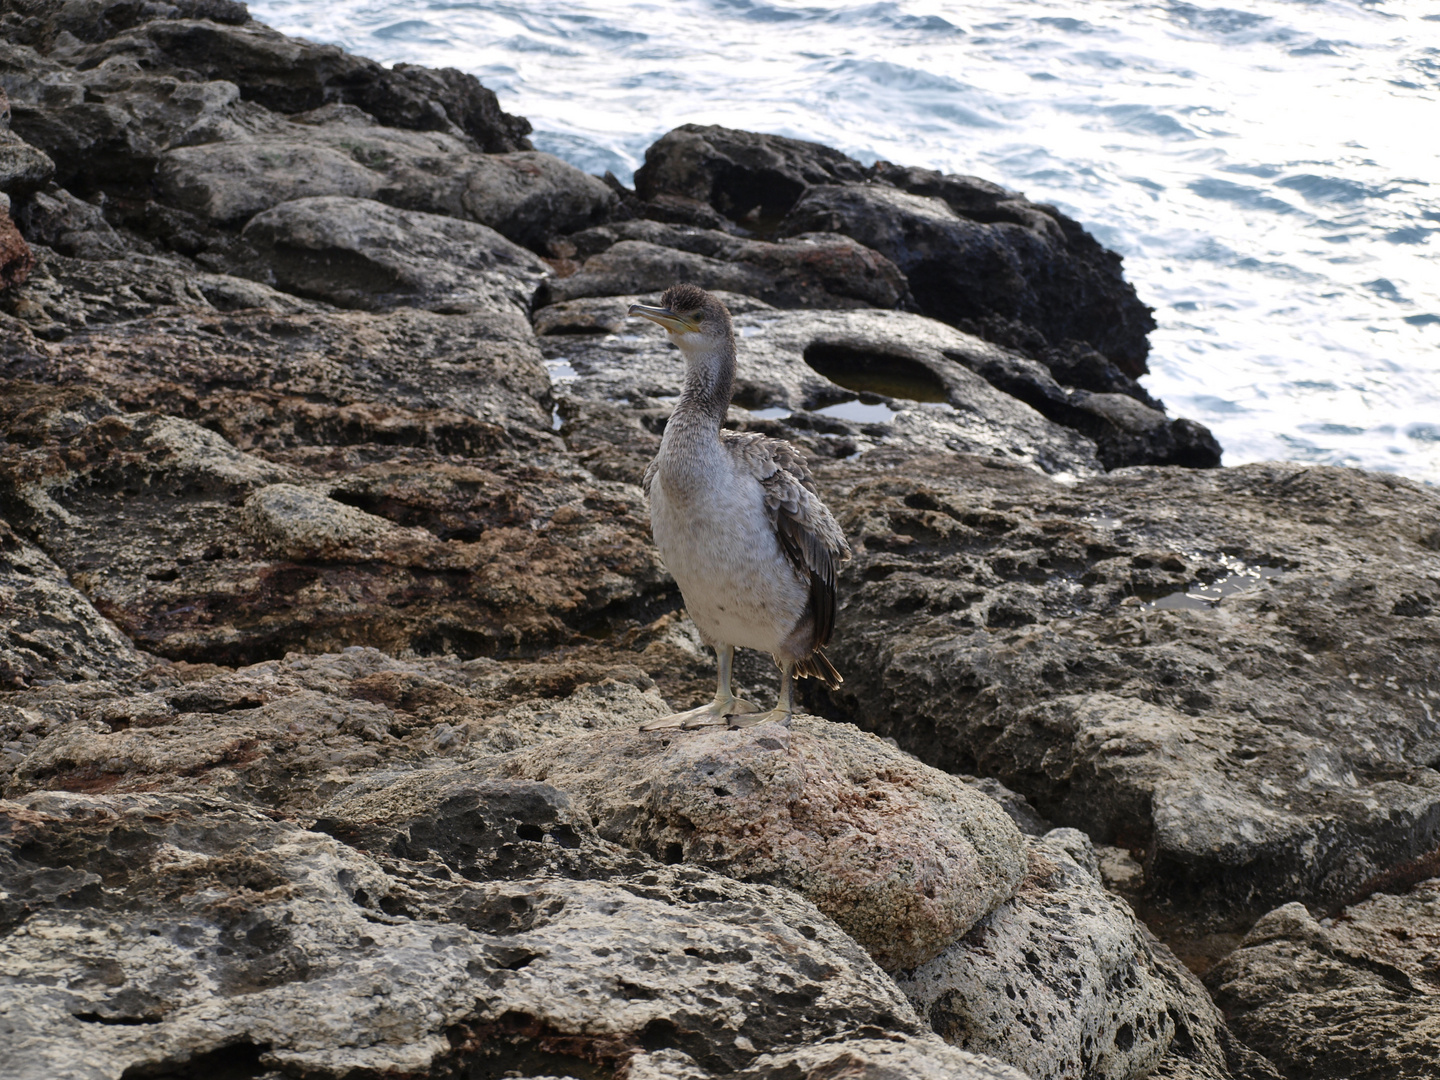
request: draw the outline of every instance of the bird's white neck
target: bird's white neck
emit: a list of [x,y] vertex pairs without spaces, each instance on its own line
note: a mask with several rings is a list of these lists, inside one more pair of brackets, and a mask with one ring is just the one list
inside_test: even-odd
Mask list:
[[683,389],[670,423],[680,420],[683,425],[708,428],[717,435],[727,413],[733,391],[736,366],[733,338],[719,342],[692,343],[676,341],[687,361]]

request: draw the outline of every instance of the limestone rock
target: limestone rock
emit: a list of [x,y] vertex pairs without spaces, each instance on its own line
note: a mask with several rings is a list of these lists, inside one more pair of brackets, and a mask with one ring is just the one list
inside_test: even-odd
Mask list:
[[[822,1045],[759,1058],[749,1069],[734,1074],[737,1080],[779,1080],[792,1077],[802,1080],[824,1080],[836,1076],[855,1077],[859,1080],[888,1080],[893,1077],[921,1080],[1027,1080],[1019,1072],[998,1062],[926,1041],[887,1038],[851,1041],[843,1044]],[[632,1077],[641,1080],[653,1074],[637,1073],[632,1065]],[[677,1074],[666,1072],[659,1075],[670,1077]]]
[[[615,725],[631,727],[668,711],[644,672],[614,656],[607,662],[522,663],[444,658],[398,662],[371,648],[352,647],[339,654],[289,657],[232,671],[203,665],[158,666],[141,685],[126,681],[128,650],[106,664],[96,660],[84,692],[56,684],[52,676],[9,700],[0,720],[6,751],[0,789],[10,795],[41,790],[123,793],[160,791],[228,798],[292,815],[313,815],[339,792],[363,783],[375,787],[392,808],[412,790],[435,791],[436,764],[490,757],[532,744]],[[369,811],[347,815],[351,821],[379,819]],[[368,789],[352,791],[352,803]],[[69,673],[58,663],[54,675]]]
[[[362,642],[428,653],[454,651],[473,656],[564,640],[597,611],[634,604],[672,589],[644,533],[643,495],[632,487],[601,482],[565,463],[444,461],[432,452],[383,454],[378,462],[302,459],[297,470],[242,452],[214,432],[179,418],[152,413],[104,417],[43,448],[0,453],[0,496],[13,523],[35,537],[92,599],[132,637],[169,659],[242,663],[280,656],[296,646],[318,651]],[[390,529],[370,528],[362,544],[329,546],[290,515],[264,512],[266,497],[242,509],[257,488],[308,479],[348,505],[329,509],[331,518],[366,521],[386,515]]]
[[1161,946],[1154,946],[1126,903],[1103,889],[1089,841],[1077,830],[1059,829],[1032,843],[1029,875],[1016,893],[938,957],[898,978],[901,988],[940,1035],[958,1047],[999,1058],[1038,1080],[1076,1077],[1118,1080],[1151,1075],[1168,1055],[1190,1075],[1220,1078],[1230,1074],[1222,1037],[1223,1021],[1200,987]]
[[[861,1039],[888,1031],[917,1039],[912,1053],[923,1056],[922,1027],[891,981],[811,904],[783,890],[738,883],[693,867],[673,868],[642,862],[606,881],[544,877],[472,882],[448,872],[443,863],[369,858],[331,838],[214,800],[148,795],[97,797],[46,793],[3,805],[0,864],[6,898],[0,963],[7,974],[8,1066],[15,1076],[116,1076],[125,1070],[241,1067],[315,1076],[355,1072],[564,1071],[583,1065],[619,1068],[637,1053],[670,1050],[704,1063],[705,1075],[747,1067],[760,1056]],[[1007,1076],[999,1067],[969,1058],[976,1079]],[[552,844],[520,837],[514,843],[542,852]],[[76,908],[91,893],[105,897],[101,906]],[[603,848],[588,830],[581,845]]]
[[23,688],[33,681],[94,679],[135,674],[148,665],[132,644],[69,583],[59,568],[40,550],[17,534],[0,518],[0,689]]
[[1403,596],[1434,591],[1440,560],[1426,539],[1440,520],[1440,502],[1431,491],[1397,477],[1290,465],[1250,465],[1218,471],[1125,470],[1063,488],[1035,474],[1009,474],[951,460],[896,459],[890,477],[853,464],[823,463],[824,488],[857,552],[840,589],[846,599],[832,658],[847,677],[835,699],[845,714],[873,717],[875,729],[940,768],[994,776],[1030,799],[1044,817],[1139,854],[1145,866],[1145,901],[1188,913],[1187,957],[1202,967],[1216,958],[1205,936],[1258,917],[1257,907],[1300,895],[1318,903],[1342,900],[1375,874],[1435,848],[1440,791],[1434,719],[1440,640],[1434,617],[1393,615]]
[[241,235],[260,251],[266,272],[286,291],[323,299],[343,307],[378,310],[410,305],[450,313],[477,311],[528,311],[535,287],[549,271],[538,258],[486,226],[416,211],[398,210],[370,200],[333,196],[297,199],[279,205],[251,219]]
[[1404,893],[1376,895],[1345,910],[1332,921],[1317,922],[1300,902],[1286,904],[1257,921],[1237,950],[1209,973],[1206,980],[1238,1034],[1288,1076],[1393,1078],[1407,1080],[1434,1076],[1440,1068],[1440,1003],[1435,976],[1440,967],[1440,880],[1431,879]]
[[995,803],[849,726],[797,718],[792,732],[773,724],[747,729],[660,734],[621,729],[521,750],[492,766],[497,775],[542,780],[567,792],[597,821],[600,835],[673,862],[682,860],[716,868],[736,878],[789,886],[816,903],[888,969],[911,967],[934,956],[1009,895],[1025,870],[1021,834]]
[[280,557],[293,560],[365,560],[393,556],[410,545],[420,554],[438,543],[435,535],[421,528],[402,528],[385,519],[339,502],[313,490],[281,482],[256,490],[242,506],[241,519],[247,530],[268,549]]
[[[772,312],[762,308],[736,317],[739,346],[734,423],[794,440],[818,458],[844,457],[886,446],[925,447],[938,451],[982,454],[1052,472],[1083,474],[1098,471],[1092,443],[995,389],[953,357],[995,348],[930,319],[902,312]],[[557,397],[628,403],[637,418],[659,425],[682,386],[683,363],[661,330],[629,322],[623,335],[552,333],[541,341],[548,356],[568,363],[578,376],[557,390]],[[825,412],[832,406],[857,401],[863,392],[847,388],[846,383],[878,390],[863,391],[872,419],[851,420]],[[587,307],[585,318],[598,325],[603,309],[619,319],[633,297]],[[746,420],[741,409],[778,411],[775,418]],[[562,321],[557,329],[585,329]]]

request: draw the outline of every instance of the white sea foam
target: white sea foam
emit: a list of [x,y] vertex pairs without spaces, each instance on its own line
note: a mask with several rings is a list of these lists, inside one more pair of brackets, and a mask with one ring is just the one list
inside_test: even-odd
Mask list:
[[1234,0],[1227,6],[1178,0],[972,0],[966,4],[904,0],[855,3],[742,0],[449,2],[254,0],[252,14],[286,32],[337,43],[382,61],[454,66],[474,73],[536,127],[535,144],[594,172],[611,169],[627,181],[653,139],[681,122],[715,123],[817,140],[869,162],[878,158],[985,176],[1062,207],[1126,257],[1126,272],[1158,317],[1147,385],[1172,408],[1213,427],[1230,463],[1275,458],[1385,469],[1440,484],[1440,60],[1440,9],[1433,0]]

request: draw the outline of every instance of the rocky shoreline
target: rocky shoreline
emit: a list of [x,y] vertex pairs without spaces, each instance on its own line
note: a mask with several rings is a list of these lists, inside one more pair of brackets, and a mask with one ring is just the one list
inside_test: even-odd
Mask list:
[[[979,179],[852,159],[814,143],[686,125],[652,145],[632,190],[533,150],[527,125],[463,72],[379,64],[270,31],[232,0],[0,0],[0,1043],[15,1077],[660,1077],[1203,1080],[1437,1075],[1440,1049],[1440,496],[1394,475],[1277,464],[1223,468],[1211,433],[1166,411],[1141,386],[1152,320],[1110,253],[1061,212]],[[709,695],[710,664],[650,543],[640,478],[679,390],[680,369],[659,328],[625,322],[625,306],[683,278],[721,292],[737,318],[741,372],[730,425],[787,437],[804,450],[851,543],[833,656],[847,682],[808,693],[795,728],[639,734],[638,722]],[[767,659],[742,657],[736,680],[763,699],[777,681]]]

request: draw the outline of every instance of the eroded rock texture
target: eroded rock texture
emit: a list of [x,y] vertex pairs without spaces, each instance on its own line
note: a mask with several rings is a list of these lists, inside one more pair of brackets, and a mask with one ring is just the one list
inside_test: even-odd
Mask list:
[[1264,916],[1249,932],[1234,953],[1208,974],[1207,981],[1237,1032],[1289,1077],[1420,1078],[1434,1075],[1440,1067],[1440,891],[1440,881],[1431,879],[1402,894],[1379,894],[1319,923],[1301,903],[1290,903]]
[[[0,797],[0,1025],[16,1076],[807,1078],[1274,1080],[1277,1075],[1428,1075],[1423,1041],[1354,1039],[1355,1030],[1428,1032],[1435,926],[1428,880],[1440,829],[1433,707],[1440,650],[1440,500],[1397,478],[1280,465],[1213,471],[1220,450],[1203,427],[1168,417],[1140,385],[1149,320],[1112,256],[1058,212],[981,180],[877,163],[778,136],[685,126],[655,144],[632,192],[529,149],[527,127],[469,75],[373,62],[273,33],[228,0],[134,3],[0,1]],[[738,320],[740,379],[728,426],[786,437],[803,449],[854,547],[832,653],[847,681],[787,730],[638,733],[639,723],[709,698],[714,668],[650,543],[640,477],[680,392],[681,363],[658,329],[624,316],[681,276],[719,290]],[[775,692],[770,659],[742,654],[736,679],[753,698]],[[1140,917],[1209,978],[1231,1024]]]
[[1067,489],[1021,474],[935,458],[907,460],[890,475],[833,466],[831,488],[863,550],[848,568],[847,635],[834,651],[848,680],[836,696],[841,708],[873,717],[877,729],[941,768],[992,775],[1030,798],[1042,815],[1141,854],[1152,901],[1208,911],[1220,926],[1229,910],[1242,926],[1270,903],[1299,896],[1319,905],[1342,901],[1375,875],[1440,844],[1440,776],[1434,771],[1440,642],[1432,616],[1404,614],[1440,583],[1440,499],[1422,486],[1389,476],[1281,465],[1247,466],[1215,472],[1147,470],[1086,479]]

